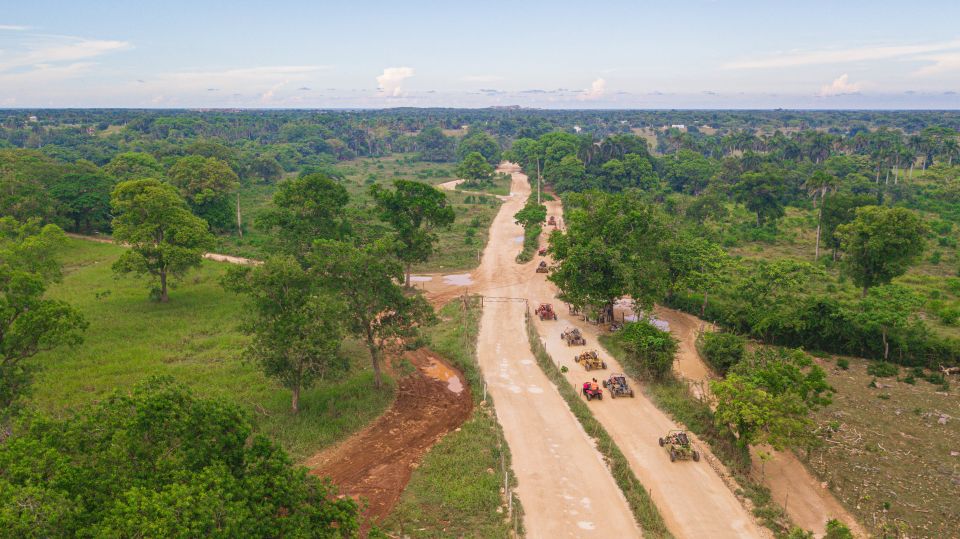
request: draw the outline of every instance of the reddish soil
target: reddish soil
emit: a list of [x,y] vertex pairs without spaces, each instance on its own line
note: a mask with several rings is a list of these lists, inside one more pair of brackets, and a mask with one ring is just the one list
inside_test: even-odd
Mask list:
[[365,501],[365,528],[387,516],[394,507],[411,476],[424,454],[447,433],[459,427],[469,416],[472,410],[472,398],[462,374],[427,348],[406,353],[405,357],[417,367],[417,371],[400,380],[396,399],[390,409],[363,430],[336,446],[325,450],[307,460],[306,464],[312,474],[330,478],[340,489],[343,494]]

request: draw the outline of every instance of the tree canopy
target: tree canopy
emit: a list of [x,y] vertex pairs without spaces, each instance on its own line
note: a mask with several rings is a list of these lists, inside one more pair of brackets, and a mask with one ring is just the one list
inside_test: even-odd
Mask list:
[[204,220],[192,214],[174,187],[155,179],[129,180],[118,184],[112,193],[111,206],[115,216],[112,222],[115,239],[130,246],[114,264],[113,269],[118,273],[135,273],[139,275],[149,275],[154,281],[150,296],[162,302],[168,302],[168,279],[181,277],[190,269],[200,265],[204,251],[212,246],[213,239]]
[[60,420],[38,416],[26,417],[0,446],[0,526],[7,535],[21,537],[353,537],[358,531],[358,505],[349,497],[337,498],[335,488],[295,467],[282,449],[262,436],[253,436],[249,421],[237,406],[210,399],[200,399],[168,378],[154,378],[128,392],[117,392],[100,402]]
[[925,251],[925,238],[928,228],[913,211],[903,208],[891,208],[876,206],[864,206],[856,209],[856,217],[852,222],[837,226],[836,234],[840,241],[845,271],[862,290],[865,297],[870,287],[889,283],[893,278],[902,275]]

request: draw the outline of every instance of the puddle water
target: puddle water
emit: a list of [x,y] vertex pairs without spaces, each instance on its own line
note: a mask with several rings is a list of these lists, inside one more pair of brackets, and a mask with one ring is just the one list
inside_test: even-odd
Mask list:
[[472,285],[474,282],[471,277],[472,276],[468,273],[464,274],[460,274],[444,275],[443,278],[445,284],[457,286],[465,286]]
[[432,281],[433,277],[431,276],[417,275],[411,275],[410,278],[411,282],[425,282]]
[[514,239],[514,243],[521,244],[522,244],[524,240],[524,236],[522,235],[518,236],[515,236]]
[[459,394],[463,391],[463,385],[459,377],[454,371],[445,365],[439,362],[431,360],[430,366],[425,369],[426,374],[435,379],[447,383],[447,388],[454,393]]

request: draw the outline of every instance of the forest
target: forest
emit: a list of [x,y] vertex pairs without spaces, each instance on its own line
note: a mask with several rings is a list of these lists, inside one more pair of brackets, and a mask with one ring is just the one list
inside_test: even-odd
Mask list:
[[[454,350],[476,393],[482,386],[461,336],[449,337],[451,315],[417,292],[417,276],[476,267],[498,209],[511,195],[511,174],[495,171],[503,161],[516,163],[546,201],[563,201],[563,227],[546,227],[547,209],[534,194],[513,218],[524,229],[517,264],[531,261],[543,237],[559,299],[592,322],[616,324],[615,304],[629,296],[643,314],[666,305],[716,324],[697,341],[700,352],[720,377],[714,384],[718,438],[742,445],[738,458],[749,460],[749,445],[812,451],[813,414],[828,405],[834,390],[806,354],[867,358],[875,380],[903,372],[949,394],[949,369],[960,366],[960,115],[954,111],[542,110],[511,108],[477,109],[275,110],[0,109],[0,498],[0,523],[22,536],[161,536],[190,523],[191,533],[264,536],[354,536],[364,525],[360,506],[296,464],[364,426],[389,406],[404,368],[397,357],[427,345]],[[677,344],[642,320],[615,333],[618,350],[633,361],[632,376],[669,379]],[[769,429],[748,423],[740,406],[761,393],[778,398]],[[499,454],[499,426],[478,408],[470,419],[485,455]],[[211,265],[207,253],[242,259],[240,264]],[[461,324],[478,323],[465,295]],[[137,455],[122,467],[111,467],[115,455]],[[501,535],[505,524],[493,518],[483,524]],[[413,512],[417,502],[403,497],[399,506]]]

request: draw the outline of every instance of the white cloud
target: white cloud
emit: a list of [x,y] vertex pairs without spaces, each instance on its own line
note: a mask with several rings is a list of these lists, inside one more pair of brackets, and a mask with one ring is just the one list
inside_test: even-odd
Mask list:
[[25,31],[31,29],[28,26],[16,25],[0,24],[0,31]]
[[822,86],[820,91],[816,96],[823,97],[827,97],[854,94],[858,93],[862,87],[862,83],[851,83],[848,78],[848,74],[843,74],[833,81],[832,83]]
[[920,45],[893,45],[812,51],[791,51],[780,54],[745,59],[724,64],[723,69],[770,69],[814,65],[826,65],[865,61],[887,60],[901,58],[908,58],[923,54],[949,50],[960,49],[960,40],[952,40],[943,42]]
[[592,82],[591,87],[585,90],[577,96],[577,99],[582,100],[595,100],[600,98],[606,93],[606,81],[602,78],[598,78]]
[[403,81],[408,78],[414,76],[414,70],[409,67],[390,67],[384,69],[383,73],[376,77],[379,91],[384,95],[391,97],[398,97],[403,95],[402,86]]
[[49,65],[91,59],[112,52],[127,49],[131,47],[130,43],[124,41],[108,40],[96,40],[72,37],[59,37],[51,41],[25,43],[24,49],[5,56],[0,59],[0,71],[7,71],[19,68],[32,67],[44,68]]
[[921,60],[930,62],[930,65],[923,66],[911,74],[919,77],[925,76],[938,75],[952,71],[960,71],[960,50],[953,52],[947,52],[920,57]]

